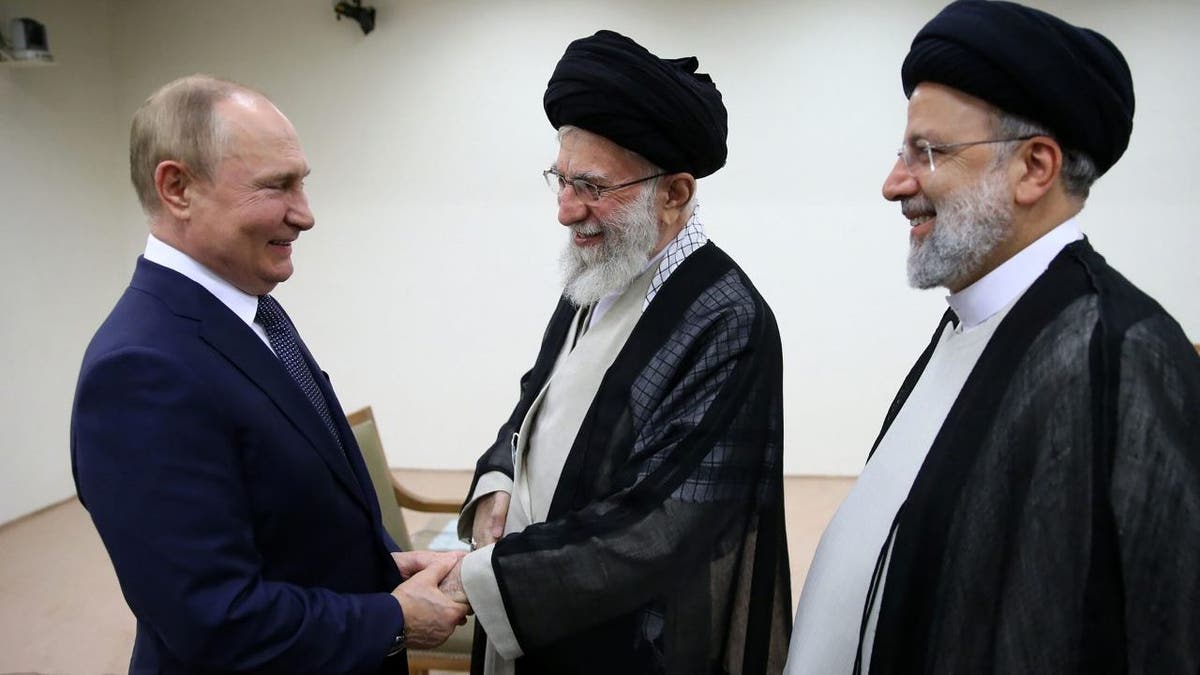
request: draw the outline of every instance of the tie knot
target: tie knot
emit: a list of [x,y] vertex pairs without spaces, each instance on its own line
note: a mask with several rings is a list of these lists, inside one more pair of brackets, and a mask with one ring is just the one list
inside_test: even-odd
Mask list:
[[272,328],[282,325],[284,315],[281,306],[274,298],[269,295],[261,295],[258,300],[258,307],[254,321],[266,328]]

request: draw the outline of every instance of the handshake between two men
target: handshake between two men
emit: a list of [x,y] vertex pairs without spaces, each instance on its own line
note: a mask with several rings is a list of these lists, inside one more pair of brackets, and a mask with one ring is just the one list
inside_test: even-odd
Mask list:
[[[543,176],[558,199],[558,223],[567,226],[565,285],[521,399],[481,460],[461,524],[478,548],[472,555],[393,551],[361,451],[331,384],[273,291],[292,276],[296,240],[316,224],[303,185],[310,168],[293,125],[261,92],[199,73],[170,82],[151,95],[133,115],[129,172],[150,229],[128,287],[93,338],[83,358],[71,419],[71,457],[77,492],[97,527],[138,625],[129,671],[185,673],[394,673],[405,671],[403,649],[438,646],[473,612],[487,639],[480,647],[485,672],[526,672],[776,672],[787,642],[790,595],[782,507],[782,388],[778,330],[768,306],[733,260],[709,242],[694,214],[696,182],[725,165],[726,114],[720,94],[694,58],[661,59],[623,35],[602,31],[569,44],[548,89],[544,106],[559,139],[559,156]],[[617,299],[602,316],[591,309],[610,296]],[[514,505],[508,497],[515,484],[528,488]],[[513,545],[491,546],[507,528]],[[631,113],[625,100],[652,101]],[[565,368],[546,389],[555,363]]]
[[[466,616],[473,612],[462,584],[461,572],[463,552],[412,551],[391,554],[404,580],[392,593],[400,604],[405,618],[406,644],[415,648],[433,648],[449,639],[455,627],[466,623]],[[509,493],[500,491],[492,493],[481,499],[472,530],[475,544],[480,547],[492,543],[502,534],[509,501]]]
[[[447,640],[456,626],[465,624],[467,615],[473,612],[462,584],[461,571],[464,552],[411,551],[391,554],[404,580],[391,594],[399,601],[405,617],[407,646],[418,648],[436,647]],[[490,494],[480,500],[472,530],[475,546],[485,546],[497,540],[502,535],[510,497],[507,492],[499,491]]]
[[431,648],[443,644],[458,626],[466,623],[466,616],[472,612],[460,582],[452,572],[458,572],[464,552],[410,551],[391,554],[404,581],[391,592],[401,606],[405,620],[405,643],[412,648]]

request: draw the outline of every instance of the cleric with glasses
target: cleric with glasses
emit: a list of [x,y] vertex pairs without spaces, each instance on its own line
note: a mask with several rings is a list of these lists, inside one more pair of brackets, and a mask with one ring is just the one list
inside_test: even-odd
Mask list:
[[551,76],[543,103],[558,140],[558,156],[543,176],[553,194],[561,233],[563,293],[549,321],[537,359],[521,383],[520,399],[480,459],[460,522],[460,535],[476,544],[445,584],[471,604],[482,632],[475,637],[483,674],[778,673],[783,667],[791,605],[782,500],[782,367],[778,329],[769,307],[737,264],[708,239],[696,214],[697,181],[721,169],[726,159],[727,114],[721,94],[695,58],[662,59],[617,32],[603,31],[571,43]]
[[[1105,262],[1081,231],[1094,212],[1083,209],[1093,185],[1124,153],[1133,131],[1134,93],[1131,69],[1115,45],[1099,33],[1013,2],[962,0],[949,5],[918,32],[900,71],[908,102],[904,141],[884,180],[883,197],[899,206],[909,241],[908,280],[916,289],[946,288],[948,307],[888,410],[862,473],[821,537],[798,603],[787,673],[1197,673],[1200,664],[1200,436],[1200,360],[1172,316]],[[1151,236],[1158,224],[1147,219],[1128,224]]]

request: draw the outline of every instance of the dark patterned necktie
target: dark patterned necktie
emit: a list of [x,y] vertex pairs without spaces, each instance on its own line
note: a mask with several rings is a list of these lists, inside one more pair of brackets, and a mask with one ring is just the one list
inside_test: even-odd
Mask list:
[[314,375],[306,363],[301,353],[297,339],[279,303],[269,295],[259,296],[257,313],[254,320],[264,328],[271,346],[276,355],[283,364],[289,374],[314,407],[339,448],[343,447],[328,405],[315,380]]

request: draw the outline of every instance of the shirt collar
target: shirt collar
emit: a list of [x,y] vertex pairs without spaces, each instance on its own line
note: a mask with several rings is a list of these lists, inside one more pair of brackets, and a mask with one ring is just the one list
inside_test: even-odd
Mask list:
[[667,279],[682,263],[692,253],[707,243],[708,239],[698,216],[699,206],[695,205],[691,216],[681,231],[661,253],[661,262],[648,290],[643,303],[643,311],[647,308]]
[[1072,218],[1057,226],[969,286],[946,297],[951,308],[959,318],[961,330],[969,330],[984,322],[1010,303],[1026,290],[1045,270],[1062,249],[1083,237],[1076,220]]
[[252,326],[257,312],[258,297],[244,292],[199,263],[191,257],[150,234],[147,239],[144,258],[149,261],[174,270],[205,288],[247,324]]

